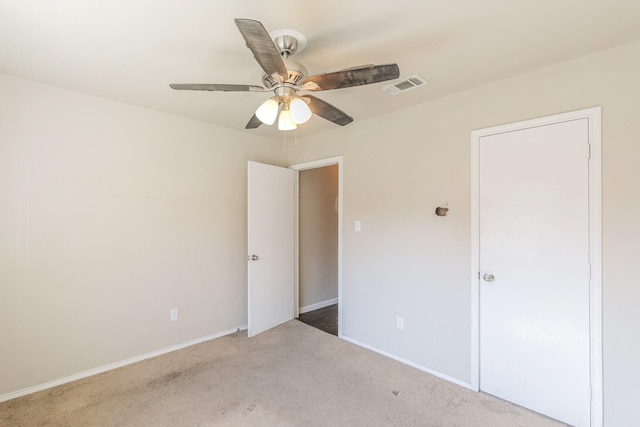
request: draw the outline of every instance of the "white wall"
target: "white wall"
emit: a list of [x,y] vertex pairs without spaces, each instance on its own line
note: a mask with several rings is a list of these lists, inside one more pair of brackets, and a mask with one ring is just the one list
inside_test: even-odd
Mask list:
[[[224,331],[246,324],[246,163],[249,159],[282,165],[284,154],[280,143],[81,94],[0,76],[0,326],[0,395]],[[169,322],[169,309],[179,308],[179,321]]]
[[[640,192],[637,187],[640,182],[640,41],[524,75],[467,91],[372,120],[359,122],[303,141],[289,150],[289,163],[299,163],[339,155],[344,155],[343,326],[344,335],[464,381],[470,379],[470,132],[476,129],[600,105],[603,109],[603,306],[605,424],[609,426],[625,426],[638,417],[636,408],[640,395],[636,388],[640,380],[640,342],[635,338],[640,316],[637,305],[640,300]],[[449,213],[445,218],[433,215],[434,207],[448,201]],[[396,330],[395,316],[405,317],[405,330]],[[362,220],[362,233],[353,232],[353,220]]]
[[299,172],[299,306],[302,308],[336,299],[338,295],[338,213],[337,209],[338,191],[338,165],[332,165],[319,168],[303,170]]

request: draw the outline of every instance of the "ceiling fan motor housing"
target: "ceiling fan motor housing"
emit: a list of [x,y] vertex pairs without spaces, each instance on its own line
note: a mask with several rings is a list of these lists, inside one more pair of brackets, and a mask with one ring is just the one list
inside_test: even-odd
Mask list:
[[[308,74],[307,70],[300,62],[289,59],[283,59],[288,72],[288,76],[284,76],[284,82],[294,85],[299,85],[306,78]],[[265,87],[272,88],[278,84],[278,83],[272,76],[265,73],[262,78],[262,81]]]

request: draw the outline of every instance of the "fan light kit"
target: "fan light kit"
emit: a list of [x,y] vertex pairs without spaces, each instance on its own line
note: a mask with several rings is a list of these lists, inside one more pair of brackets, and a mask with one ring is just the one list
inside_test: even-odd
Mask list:
[[289,130],[296,129],[298,124],[304,123],[311,118],[312,112],[304,99],[294,94],[287,94],[282,93],[268,99],[261,104],[255,112],[255,116],[263,123],[267,125],[272,125],[279,116],[278,125],[279,130]]
[[309,76],[305,67],[299,63],[288,58],[306,47],[306,38],[297,31],[285,29],[268,33],[262,24],[258,21],[247,19],[235,19],[236,24],[247,45],[264,72],[262,79],[263,86],[232,84],[170,84],[171,88],[178,90],[274,92],[274,96],[264,101],[244,128],[253,130],[262,124],[273,125],[278,120],[278,130],[295,130],[298,125],[307,122],[314,114],[341,126],[352,122],[353,118],[334,106],[310,94],[298,95],[300,91],[319,91],[345,88],[381,82],[398,78],[399,70],[397,64],[375,65],[365,65],[340,71]]

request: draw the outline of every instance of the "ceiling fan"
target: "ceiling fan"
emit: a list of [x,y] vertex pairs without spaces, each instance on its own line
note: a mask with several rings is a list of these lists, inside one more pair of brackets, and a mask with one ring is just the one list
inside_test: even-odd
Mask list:
[[338,89],[380,82],[399,78],[399,69],[397,64],[374,65],[366,65],[333,72],[308,76],[306,68],[298,62],[288,58],[306,47],[306,37],[294,30],[279,30],[269,34],[260,21],[248,19],[235,19],[235,23],[264,73],[262,78],[263,86],[232,84],[170,84],[171,88],[178,90],[271,92],[276,94],[262,103],[245,126],[246,129],[254,129],[262,124],[273,125],[278,118],[278,130],[292,130],[315,114],[338,125],[343,126],[353,121],[352,117],[336,107],[310,94],[298,95],[299,91],[318,91]]

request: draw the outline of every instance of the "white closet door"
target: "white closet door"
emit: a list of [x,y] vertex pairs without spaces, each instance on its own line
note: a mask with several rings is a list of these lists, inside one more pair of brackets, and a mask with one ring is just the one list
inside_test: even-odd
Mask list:
[[480,237],[480,384],[481,390],[576,426],[588,426],[590,422],[589,299],[589,244],[588,127],[587,118],[480,137],[479,217]]

